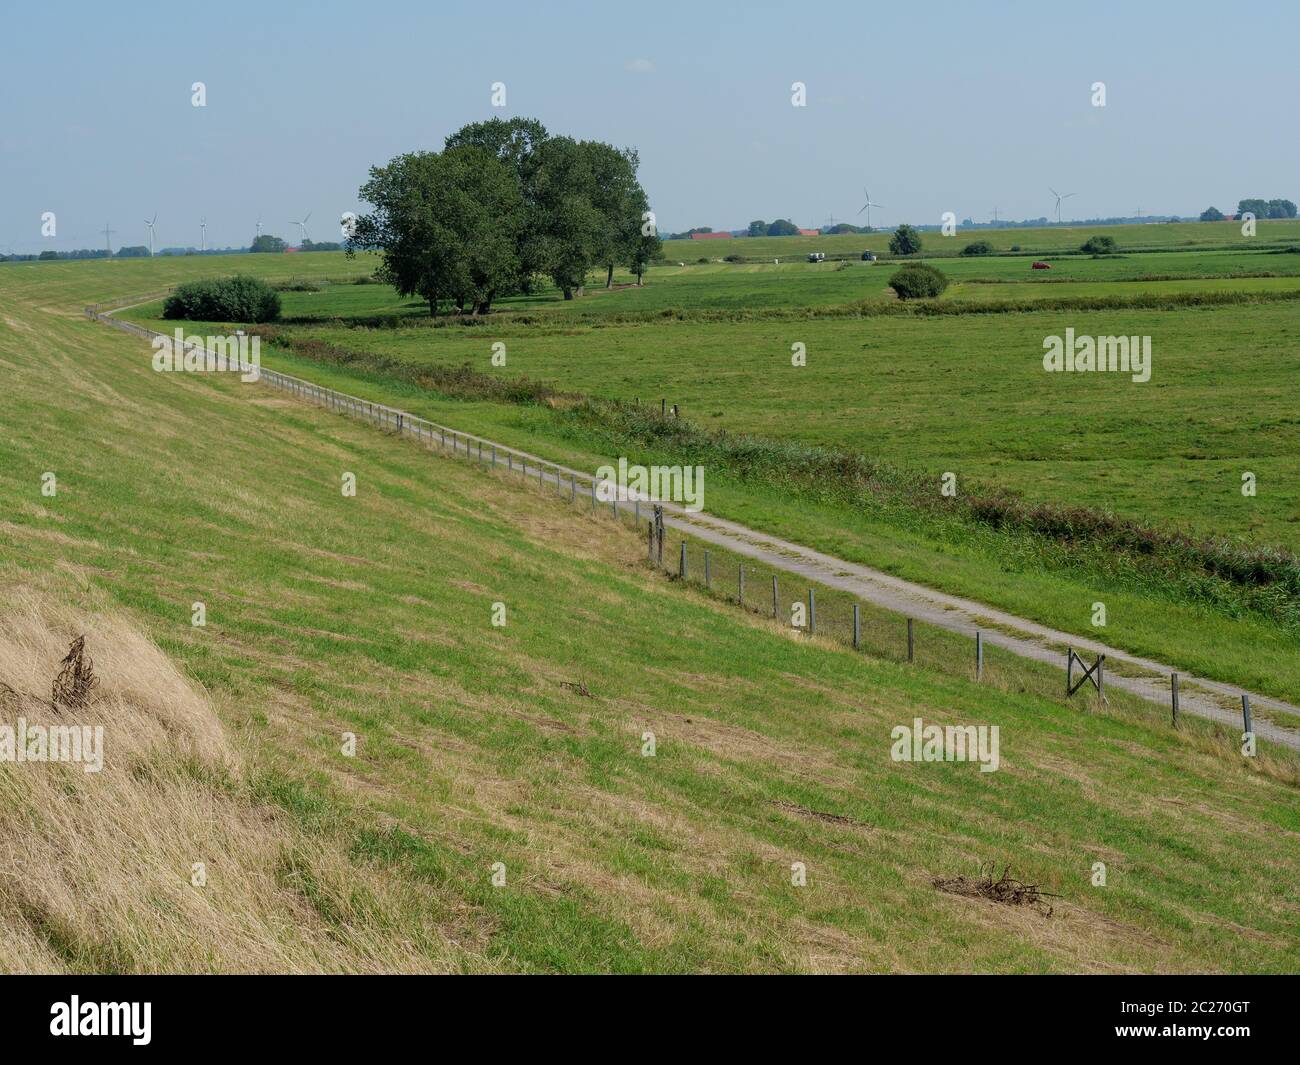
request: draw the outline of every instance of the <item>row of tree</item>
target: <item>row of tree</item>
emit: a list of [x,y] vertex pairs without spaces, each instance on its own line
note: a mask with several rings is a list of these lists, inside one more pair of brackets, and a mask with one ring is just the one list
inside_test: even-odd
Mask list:
[[[285,240],[273,235],[263,234],[255,237],[248,250],[252,253],[282,253],[288,250],[290,246]],[[298,251],[338,251],[343,250],[343,245],[338,242],[314,242],[308,238],[303,238]]]
[[384,259],[379,276],[403,294],[428,300],[431,315],[437,313],[439,301],[450,301],[463,311],[485,314],[498,297],[533,291],[538,277],[549,277],[568,300],[581,295],[590,270],[605,267],[607,287],[617,266],[630,268],[640,285],[646,265],[661,254],[662,245],[637,174],[639,160],[636,150],[552,135],[536,119],[516,118],[471,123],[448,137],[441,152],[410,152],[372,169],[358,196],[374,209],[356,219],[347,245],[349,254],[359,249],[378,250]]
[[[1297,217],[1297,204],[1287,199],[1277,199],[1265,200],[1261,198],[1253,198],[1239,200],[1236,214],[1238,218],[1248,213],[1257,219],[1288,219]],[[1211,206],[1200,214],[1200,221],[1222,221],[1226,216],[1215,207]]]

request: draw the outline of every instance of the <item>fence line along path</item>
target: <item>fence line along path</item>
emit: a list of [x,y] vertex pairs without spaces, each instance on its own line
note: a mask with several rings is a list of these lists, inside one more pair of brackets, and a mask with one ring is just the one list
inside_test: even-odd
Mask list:
[[[1241,696],[1246,695],[1255,712],[1300,715],[1300,706],[1188,673],[1152,659],[1134,655],[1091,638],[1061,631],[971,600],[944,593],[703,512],[690,513],[678,504],[663,502],[664,523],[693,538],[797,576],[939,628],[972,636],[979,631],[983,642],[1028,659],[1061,666],[1067,648],[1107,656],[1106,684],[1167,708],[1170,703],[1171,674],[1178,673],[1178,712],[1205,718],[1241,730]],[[574,497],[581,493],[596,499],[597,477],[483,437],[431,421],[400,409],[352,396],[278,371],[260,369],[261,381],[296,397],[368,421],[380,428],[459,454],[515,469]],[[157,295],[86,307],[87,317],[151,340],[166,334],[113,317],[112,312],[154,299]],[[1253,721],[1256,736],[1300,751],[1300,732],[1264,719]],[[620,488],[616,500],[636,504],[635,494]]]

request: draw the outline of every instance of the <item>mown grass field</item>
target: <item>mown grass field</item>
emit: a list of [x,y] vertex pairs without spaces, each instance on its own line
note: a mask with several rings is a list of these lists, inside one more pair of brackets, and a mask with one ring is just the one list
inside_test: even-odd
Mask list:
[[[938,303],[949,313],[901,316],[885,291],[891,264],[713,264],[655,268],[645,288],[621,287],[566,303],[550,291],[501,303],[500,312],[476,322],[428,321],[427,308],[378,285],[331,284],[316,292],[284,292],[284,311],[293,339],[323,341],[358,355],[346,368],[270,348],[267,364],[286,368],[591,468],[622,453],[646,461],[683,459],[578,423],[545,406],[517,407],[441,396],[418,384],[425,369],[463,365],[505,378],[530,377],[576,393],[655,404],[663,397],[704,428],[839,449],[921,472],[937,489],[942,472],[956,472],[961,491],[1010,490],[1028,501],[1085,506],[1154,526],[1295,552],[1300,541],[1299,424],[1291,400],[1300,388],[1295,352],[1299,255],[1218,246],[1122,253],[1117,259],[1060,256],[1051,271],[1030,272],[1025,256],[943,261],[954,283]],[[709,509],[857,561],[996,605],[1065,630],[1091,632],[1092,603],[1108,604],[1107,640],[1228,682],[1300,699],[1300,632],[1273,619],[1171,588],[1099,559],[1047,557],[1040,548],[985,529],[944,524],[890,507],[846,507],[714,468],[709,474]],[[1049,375],[1041,367],[1044,337],[1076,334],[1152,336],[1152,378],[1143,385],[1119,374]],[[1183,307],[1177,300],[1240,296],[1249,303]],[[509,349],[506,368],[489,363],[497,340]],[[795,343],[807,348],[807,366],[789,365]],[[1257,495],[1240,494],[1245,472],[1257,476]],[[158,307],[140,307],[126,315],[153,321]],[[1182,239],[1176,227],[1150,227],[1155,234]],[[343,268],[321,262],[313,268],[338,277]]]
[[[985,239],[1000,253],[1016,247],[1027,253],[1075,251],[1094,231],[1112,236],[1123,247],[1146,250],[1185,249],[1220,246],[1248,246],[1252,242],[1287,241],[1300,238],[1300,221],[1294,220],[1257,221],[1255,237],[1243,236],[1240,222],[1154,224],[1095,227],[1068,225],[1041,228],[960,230],[951,237],[945,237],[939,232],[922,233],[926,251],[932,254],[955,255],[968,243]],[[830,255],[852,255],[868,250],[885,255],[896,222],[869,235],[804,236],[665,241],[664,256],[671,260],[690,262],[702,257],[719,258],[732,254],[765,258],[803,256],[818,250]]]
[[[1109,708],[1061,705],[1058,672],[995,659],[988,683],[811,641],[649,573],[638,536],[508,480],[230,378],[152,373],[147,344],[79,317],[82,303],[147,289],[203,264],[61,264],[0,272],[0,358],[8,385],[0,399],[0,585],[7,619],[19,594],[58,604],[59,636],[78,623],[64,612],[112,619],[91,629],[122,643],[101,659],[115,696],[133,662],[149,659],[148,679],[167,673],[122,630],[156,641],[214,716],[185,701],[205,757],[133,745],[109,795],[95,778],[39,793],[53,808],[32,808],[31,767],[0,766],[7,818],[36,830],[59,824],[95,840],[93,877],[4,878],[1,968],[101,969],[382,968],[493,971],[1295,971],[1300,831],[1294,759],[1270,752],[1249,763],[1221,736],[1194,723],[1177,735],[1121,697]],[[1003,768],[983,775],[973,764],[891,762],[889,729],[918,715],[931,722],[998,724]],[[1055,894],[1052,915],[941,893],[930,882],[993,862]],[[541,411],[496,410],[522,439]],[[151,820],[115,818],[113,798],[156,813]],[[172,813],[157,845],[140,849],[136,835],[161,830],[160,808]],[[207,859],[209,888],[190,887],[190,867]],[[293,269],[340,273],[337,257]],[[41,496],[42,473],[58,474],[58,495]],[[807,887],[791,886],[791,863],[807,865]],[[207,627],[190,625],[193,602],[207,604]],[[343,732],[357,734],[356,758],[339,752]],[[357,474],[357,496],[341,495],[342,473]],[[491,626],[492,603],[506,603],[506,627]],[[1107,865],[1107,887],[1090,886],[1095,862]],[[123,750],[109,718],[108,760]],[[505,863],[506,886],[490,886],[495,862]],[[642,757],[645,731],[656,735],[656,756]],[[76,920],[99,908],[114,921]]]

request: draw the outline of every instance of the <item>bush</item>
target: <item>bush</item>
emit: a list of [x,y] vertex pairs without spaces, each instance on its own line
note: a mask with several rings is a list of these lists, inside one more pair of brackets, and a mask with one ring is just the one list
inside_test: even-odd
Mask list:
[[239,275],[227,278],[197,280],[180,285],[164,302],[163,318],[196,321],[263,323],[276,320],[280,313],[280,298],[269,285],[257,278]]
[[990,242],[985,240],[979,240],[969,244],[961,251],[961,255],[966,256],[979,256],[992,254],[994,249]]
[[274,282],[271,286],[276,292],[319,292],[323,290],[323,286],[313,281],[302,279],[294,279],[287,281]]
[[1017,244],[1013,244],[1010,248],[1010,251],[1017,252],[1021,251],[1021,246]]
[[890,239],[889,247],[891,252],[896,255],[907,255],[914,254],[920,251],[922,247],[922,240],[919,232],[908,224],[901,224]]
[[1081,251],[1086,254],[1099,255],[1115,254],[1118,250],[1117,242],[1111,236],[1093,236],[1081,246]]
[[948,284],[948,279],[940,270],[930,264],[917,262],[909,264],[898,270],[890,279],[889,283],[901,300],[937,297],[944,292]]

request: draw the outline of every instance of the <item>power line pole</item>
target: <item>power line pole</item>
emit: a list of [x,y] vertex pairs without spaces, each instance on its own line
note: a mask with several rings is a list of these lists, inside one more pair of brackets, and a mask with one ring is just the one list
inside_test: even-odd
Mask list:
[[103,232],[106,239],[106,247],[107,255],[110,259],[112,256],[111,243],[111,235],[116,232],[110,229],[110,223],[107,223]]

